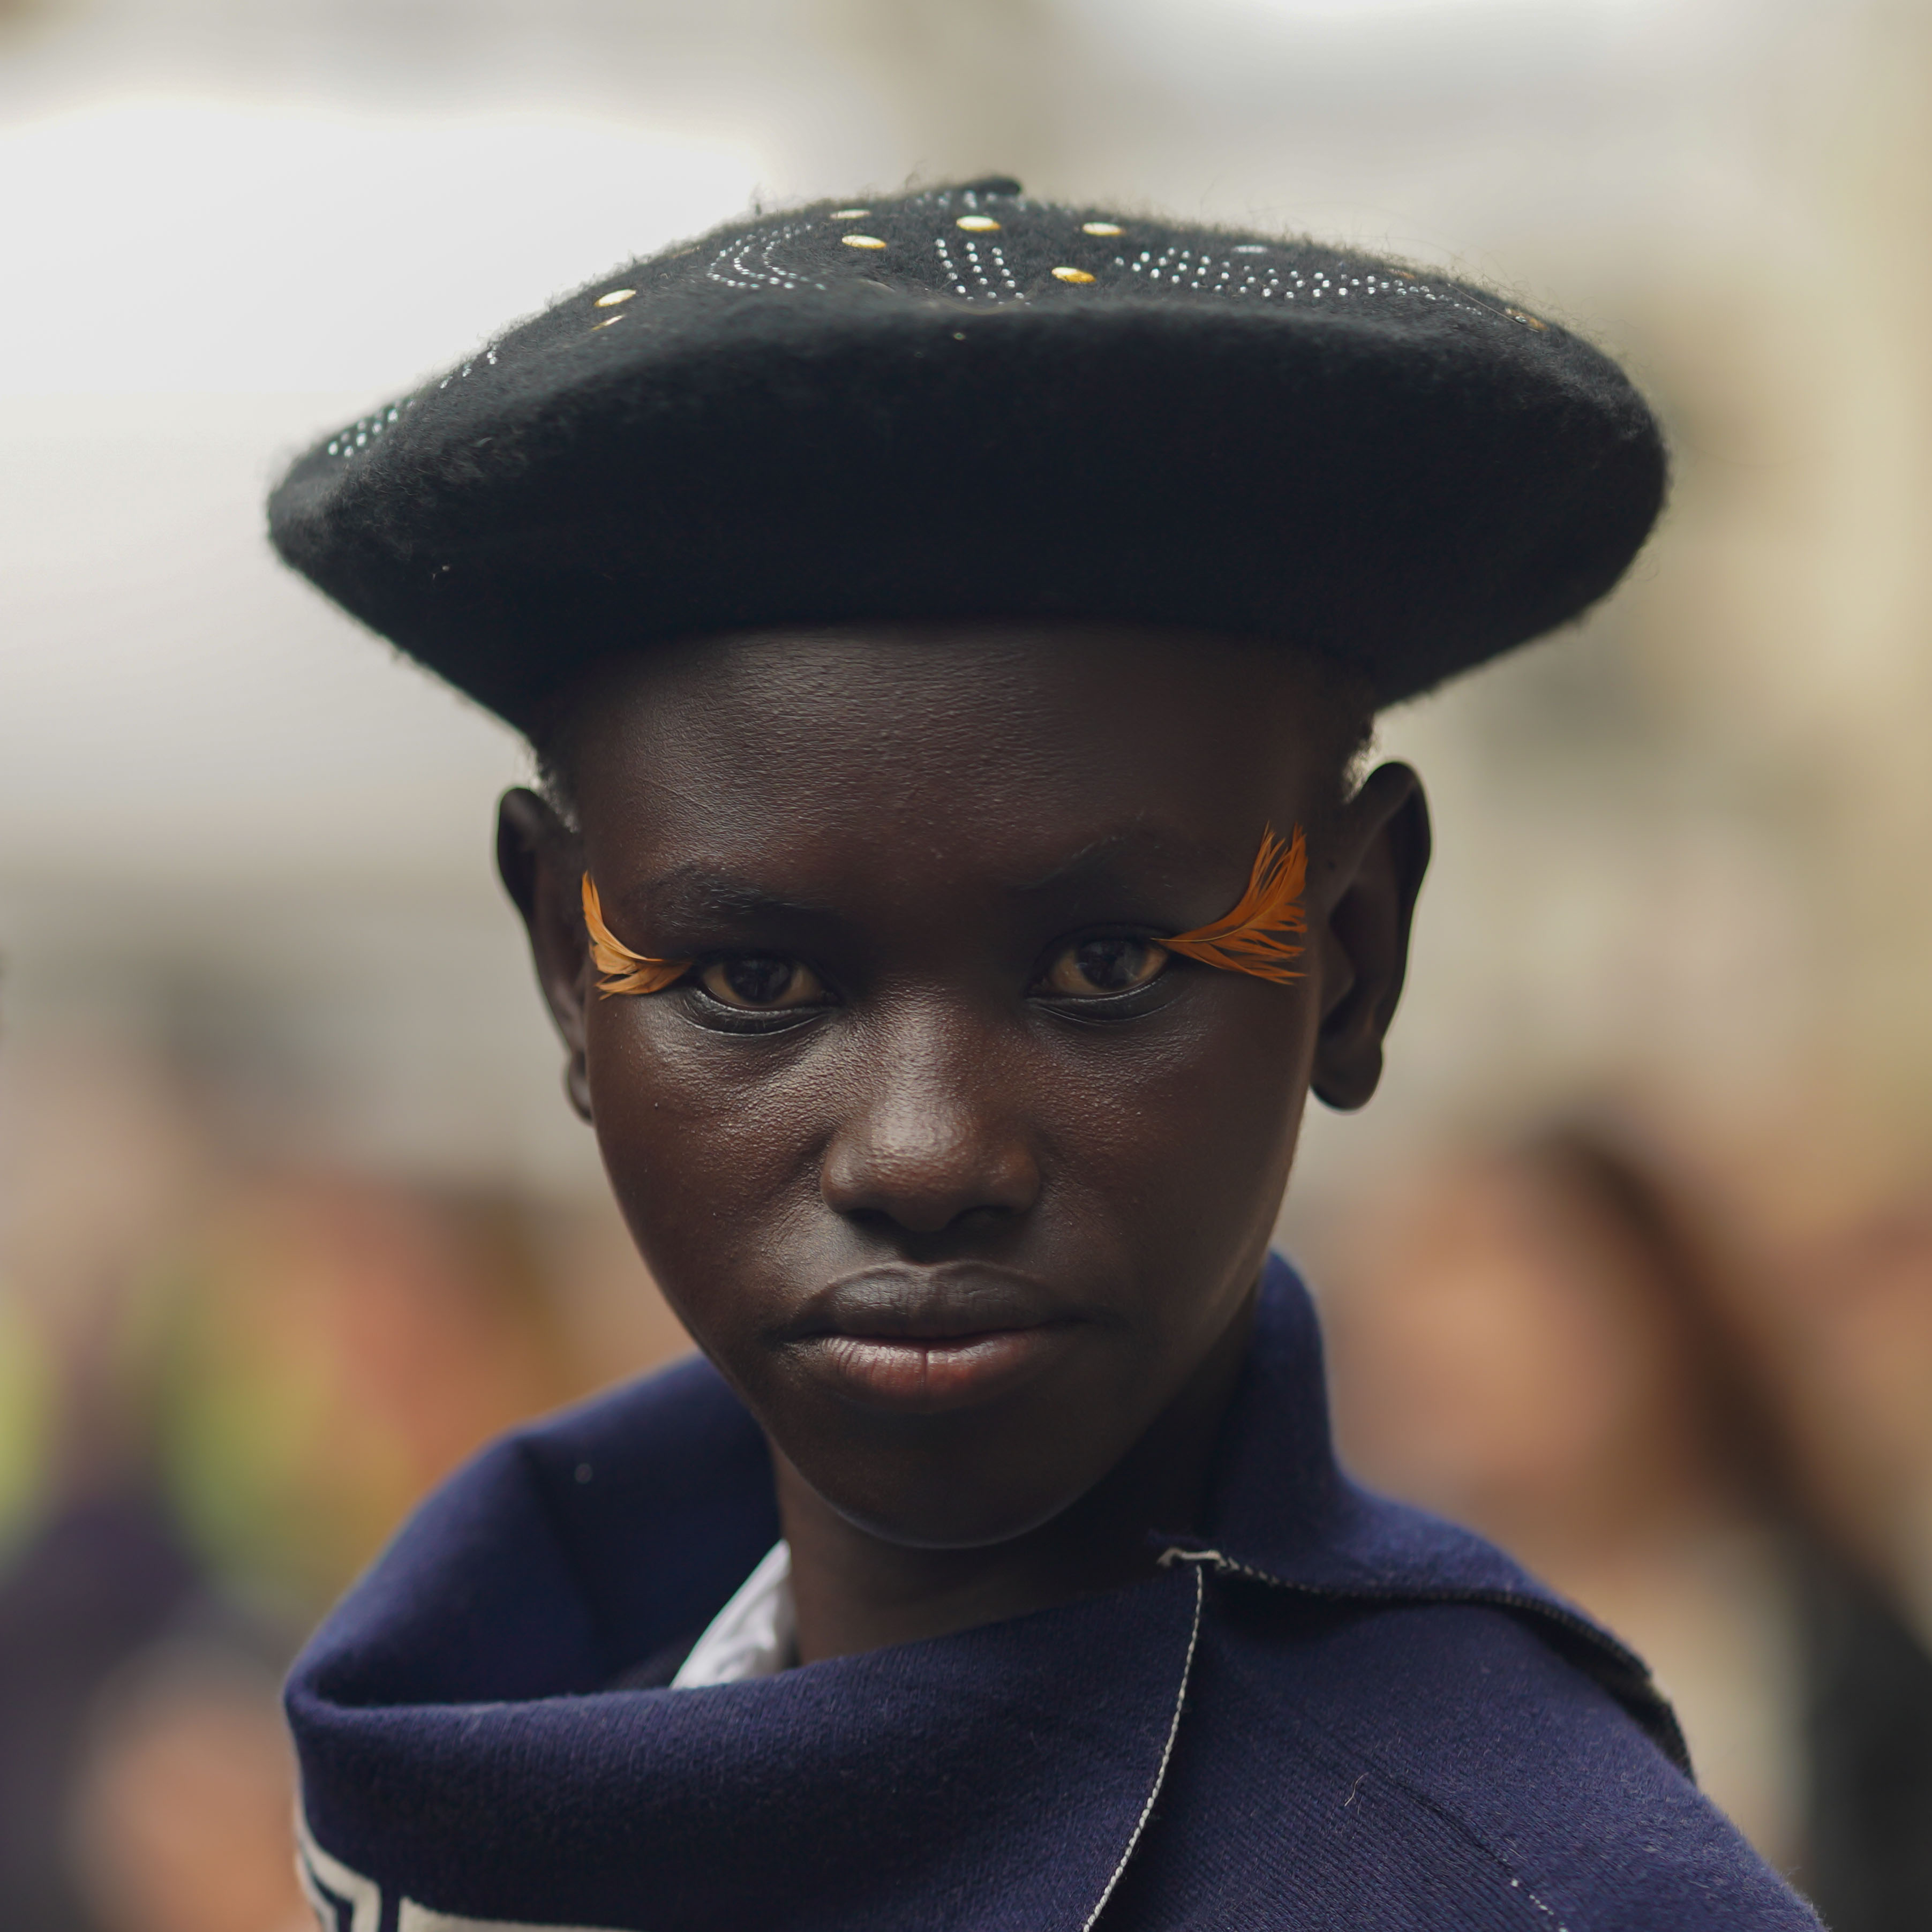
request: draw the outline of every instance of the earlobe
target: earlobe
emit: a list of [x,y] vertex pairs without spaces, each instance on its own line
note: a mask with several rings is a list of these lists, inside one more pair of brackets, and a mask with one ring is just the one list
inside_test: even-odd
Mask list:
[[586,1053],[580,1049],[573,1052],[567,1059],[564,1082],[566,1095],[574,1112],[587,1124],[594,1124]]
[[1374,772],[1342,815],[1340,840],[1346,873],[1328,913],[1322,946],[1324,1010],[1317,1041],[1312,1086],[1317,1097],[1337,1110],[1352,1111],[1366,1104],[1380,1082],[1384,1040],[1402,992],[1414,906],[1430,858],[1431,837],[1426,803],[1418,777],[1406,766],[1390,764]]
[[500,804],[496,839],[499,874],[525,922],[541,991],[567,1053],[564,1087],[573,1108],[587,1122],[591,1118],[585,1020],[588,955],[580,908],[582,862],[578,839],[544,800],[526,788],[506,791]]

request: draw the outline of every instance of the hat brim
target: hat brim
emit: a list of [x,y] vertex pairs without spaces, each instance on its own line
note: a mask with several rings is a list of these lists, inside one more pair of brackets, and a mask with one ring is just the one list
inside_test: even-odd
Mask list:
[[1455,304],[1369,304],[1304,314],[1132,297],[976,309],[869,284],[692,304],[662,325],[644,307],[597,333],[539,320],[515,358],[479,368],[433,409],[400,408],[351,464],[315,452],[296,464],[271,500],[271,533],[282,556],[365,622],[509,721],[527,728],[551,694],[600,657],[682,634],[883,620],[1106,620],[1278,638],[1360,670],[1382,704],[1407,697],[1576,616],[1614,584],[1643,542],[1664,500],[1665,453],[1649,410],[1615,364],[1574,336],[1534,323],[1512,335]]

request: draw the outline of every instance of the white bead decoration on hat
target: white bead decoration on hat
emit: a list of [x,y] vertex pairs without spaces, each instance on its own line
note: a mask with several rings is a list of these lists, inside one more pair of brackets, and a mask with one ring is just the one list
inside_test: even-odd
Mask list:
[[[1517,306],[1487,303],[1430,286],[1407,271],[1392,268],[1348,274],[1300,266],[1277,244],[1242,242],[1227,244],[1225,255],[1176,244],[1112,256],[1110,266],[1121,278],[1139,277],[1150,287],[1270,301],[1342,302],[1369,297],[1415,298],[1476,314],[1508,318],[1532,331],[1545,332],[1550,325]],[[928,208],[946,225],[933,236],[935,253],[951,294],[962,300],[984,303],[1028,299],[999,242],[986,239],[1040,206],[1016,194],[998,196],[1003,218],[984,212],[979,189],[943,189],[895,204],[898,214]],[[740,290],[826,290],[829,284],[794,261],[798,246],[824,234],[824,223],[854,223],[874,214],[872,208],[854,206],[814,217],[784,220],[725,242],[704,271],[708,280]],[[367,450],[416,398],[409,398],[342,430],[324,446],[326,455],[346,460]],[[627,284],[591,296],[593,309],[620,311],[600,316],[590,326],[592,334],[610,328],[640,290]],[[1090,286],[1100,279],[1094,269],[1064,262],[1046,272],[1052,282],[1069,287]],[[443,389],[498,362],[496,344],[492,344],[439,383]],[[892,245],[886,236],[847,230],[837,238],[856,252],[886,254]],[[1096,218],[1078,223],[1079,232],[1093,237],[1119,238],[1127,232],[1121,222]]]

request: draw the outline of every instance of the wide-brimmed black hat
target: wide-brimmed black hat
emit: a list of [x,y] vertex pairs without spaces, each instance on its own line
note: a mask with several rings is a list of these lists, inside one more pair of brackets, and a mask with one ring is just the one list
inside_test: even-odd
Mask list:
[[780,625],[955,618],[1118,620],[1278,638],[1361,669],[1386,704],[1570,620],[1618,580],[1657,516],[1666,475],[1658,428],[1616,364],[1576,335],[1492,292],[1316,244],[1042,203],[995,179],[901,197],[814,206],[736,224],[600,279],[321,443],[296,463],[270,500],[272,538],[284,558],[364,622],[511,722],[528,726],[552,693],[594,658],[676,635]]

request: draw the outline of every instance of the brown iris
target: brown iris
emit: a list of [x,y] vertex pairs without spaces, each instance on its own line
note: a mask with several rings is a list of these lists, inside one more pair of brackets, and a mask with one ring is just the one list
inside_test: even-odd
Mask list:
[[1068,997],[1094,998],[1126,993],[1148,984],[1160,975],[1170,957],[1168,949],[1154,940],[1139,938],[1112,937],[1084,940],[1066,947],[1051,962],[1041,983],[1048,992]]
[[794,959],[773,955],[737,955],[714,960],[704,965],[694,976],[701,991],[718,1004],[745,1010],[777,1011],[826,1004],[826,988],[809,968]]

